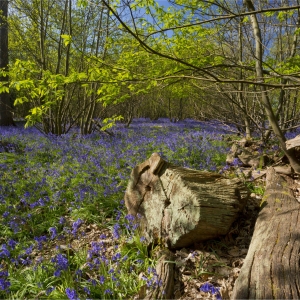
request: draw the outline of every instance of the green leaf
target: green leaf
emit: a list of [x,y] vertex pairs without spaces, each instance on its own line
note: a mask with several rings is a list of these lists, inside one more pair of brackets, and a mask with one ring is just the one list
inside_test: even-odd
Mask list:
[[77,7],[81,7],[86,8],[87,4],[88,6],[88,1],[86,0],[77,0]]
[[6,86],[0,86],[0,94],[5,93],[9,93],[9,88]]
[[72,39],[72,36],[70,35],[61,35],[61,36],[64,41],[64,45],[67,46],[71,43]]

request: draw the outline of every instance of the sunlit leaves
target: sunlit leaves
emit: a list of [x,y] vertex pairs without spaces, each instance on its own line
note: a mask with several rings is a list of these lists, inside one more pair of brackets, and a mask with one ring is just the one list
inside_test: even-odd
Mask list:
[[83,7],[84,8],[88,5],[88,1],[86,0],[77,0],[77,6],[79,7]]
[[64,45],[67,46],[71,43],[72,39],[72,36],[70,35],[61,35],[61,36],[64,41]]

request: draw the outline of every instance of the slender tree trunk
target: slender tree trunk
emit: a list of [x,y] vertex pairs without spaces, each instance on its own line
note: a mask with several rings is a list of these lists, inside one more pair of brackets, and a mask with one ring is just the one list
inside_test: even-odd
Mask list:
[[[269,123],[273,130],[279,142],[282,149],[289,160],[292,167],[296,173],[300,174],[300,162],[296,158],[294,154],[294,149],[288,150],[286,148],[285,142],[286,140],[284,134],[279,126],[278,122],[271,105],[267,90],[265,86],[261,86],[261,100],[265,110]],[[250,15],[250,19],[255,39],[255,59],[256,63],[255,67],[256,71],[257,81],[264,82],[263,68],[262,61],[263,57],[262,42],[261,33],[256,14]],[[255,11],[254,5],[251,0],[245,0],[245,3],[249,11]]]
[[[8,10],[8,1],[2,0],[0,2],[0,69],[5,69],[3,70],[8,71],[8,28],[7,22]],[[13,120],[12,113],[12,109],[10,101],[10,94],[6,92],[2,92],[4,93],[0,93],[0,126],[4,126],[15,125]],[[8,82],[8,76],[3,76],[2,77],[0,73],[0,82]]]
[[[238,100],[244,114],[244,121],[245,125],[246,139],[250,139],[251,137],[250,121],[246,107],[244,102],[243,91],[244,87],[242,81],[240,84],[239,82],[238,93]],[[243,46],[242,27],[242,23],[243,19],[241,19],[238,26],[239,36],[239,63],[242,64],[243,58]],[[243,71],[241,67],[239,74],[239,79],[242,80],[243,78]]]

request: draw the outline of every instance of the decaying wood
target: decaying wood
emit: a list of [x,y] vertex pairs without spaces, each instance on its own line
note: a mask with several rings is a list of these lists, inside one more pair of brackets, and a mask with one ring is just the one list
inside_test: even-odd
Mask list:
[[175,262],[175,257],[173,253],[167,249],[164,249],[159,255],[159,259],[156,266],[156,272],[158,276],[158,280],[159,282],[158,286],[154,289],[149,289],[144,299],[174,299],[174,283],[176,267]]
[[261,168],[266,166],[271,160],[271,158],[264,154],[259,153],[258,149],[261,145],[258,143],[254,143],[254,141],[250,140],[243,139],[239,141],[235,141],[235,142],[232,146],[227,156],[226,161],[227,165],[231,165],[234,163],[234,159],[238,158],[242,164],[243,166],[248,167]]
[[237,178],[233,179],[227,179],[216,173],[193,170],[176,166],[165,161],[155,152],[148,160],[134,168],[131,175],[125,195],[125,203],[129,213],[135,216],[139,215],[139,221],[142,234],[149,243],[162,244],[170,249],[189,246],[201,241],[218,237],[218,236],[227,234],[233,222],[243,208],[248,197],[248,192],[241,180]]
[[274,168],[269,168],[267,173],[266,182],[266,189],[262,202],[262,208],[259,214],[250,246],[245,260],[239,276],[235,284],[232,299],[300,299],[300,268],[299,264],[300,242],[300,205],[296,200],[292,191],[293,179],[287,176],[281,175],[275,172]]
[[287,140],[286,142],[286,146],[287,150],[297,147],[300,147],[300,135],[297,136],[293,139]]

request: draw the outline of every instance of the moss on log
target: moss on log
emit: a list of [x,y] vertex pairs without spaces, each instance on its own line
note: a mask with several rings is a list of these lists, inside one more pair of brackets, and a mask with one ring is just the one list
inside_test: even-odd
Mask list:
[[300,251],[300,206],[293,194],[292,188],[293,184],[293,179],[287,176],[281,175],[275,172],[274,168],[269,168],[267,173],[266,184],[266,190],[263,198],[262,207],[257,220],[249,249],[239,276],[235,284],[233,292],[232,299],[300,299],[299,255]]
[[125,195],[125,203],[129,213],[135,216],[140,214],[140,226],[142,233],[149,243],[161,243],[170,248],[176,248],[185,247],[201,241],[214,238],[218,236],[227,234],[233,222],[245,205],[248,196],[248,192],[243,183],[238,179],[227,179],[216,173],[193,170],[176,166],[165,161],[155,152],[148,160],[134,168],[131,175]]

